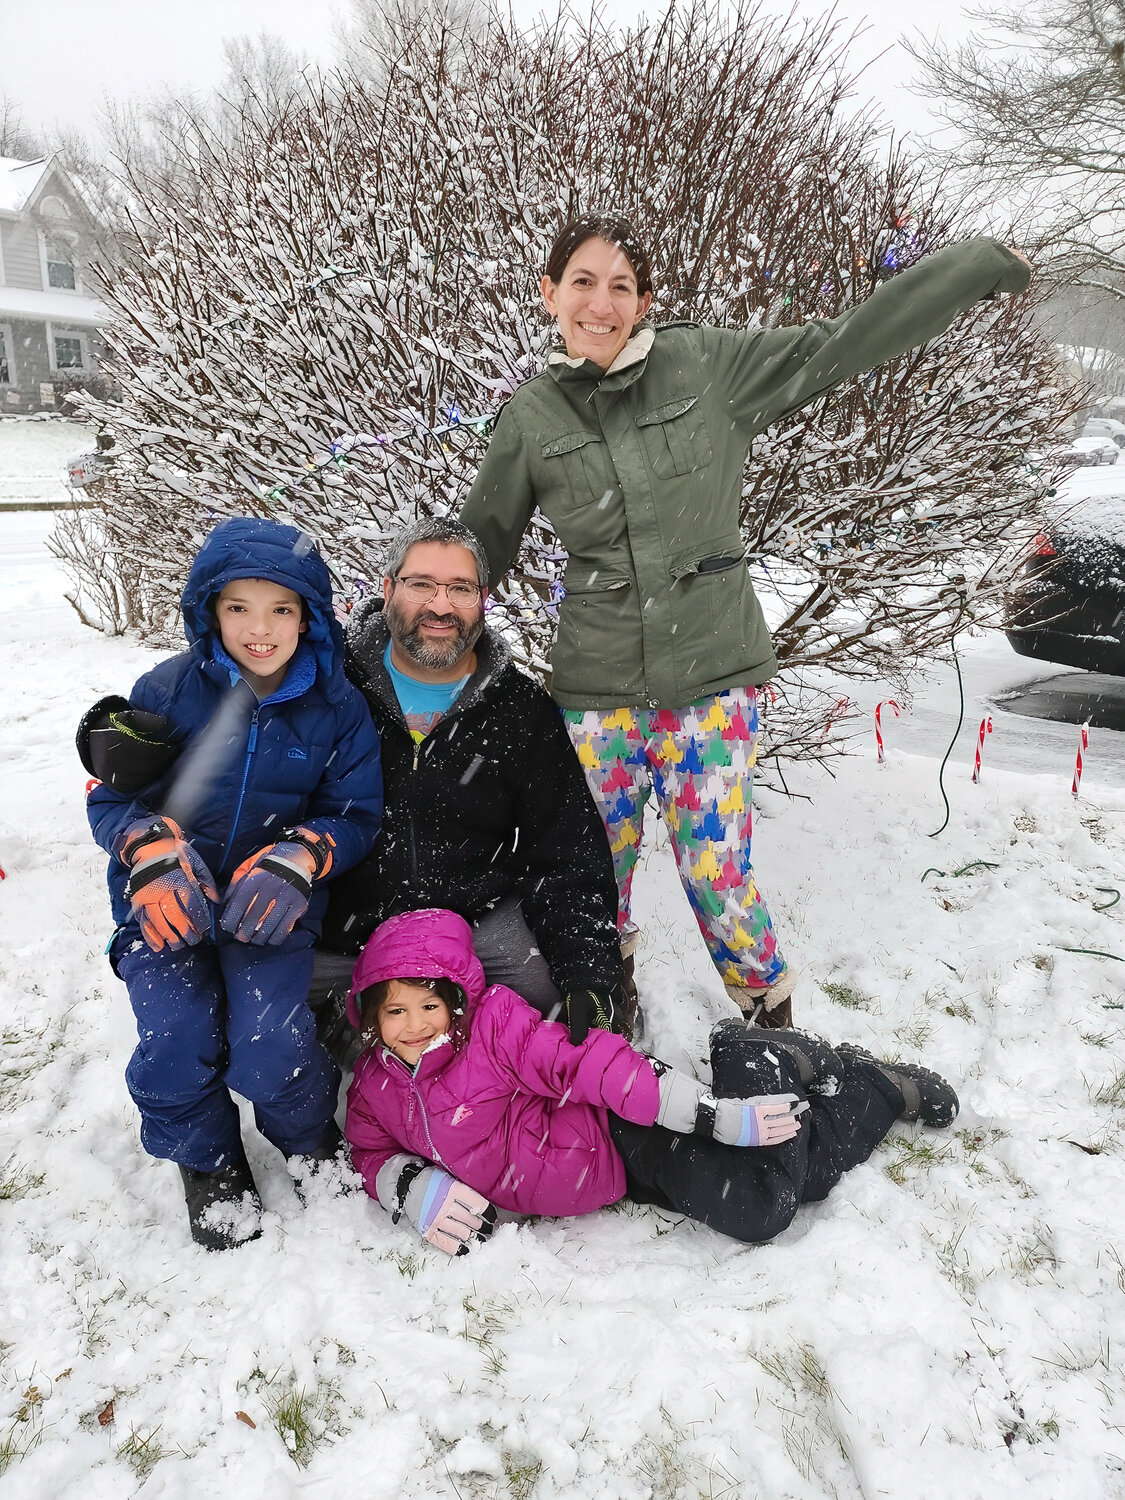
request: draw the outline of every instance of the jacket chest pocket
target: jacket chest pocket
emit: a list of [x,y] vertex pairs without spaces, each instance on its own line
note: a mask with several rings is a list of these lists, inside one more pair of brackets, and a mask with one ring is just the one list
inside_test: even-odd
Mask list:
[[542,444],[541,453],[551,490],[574,505],[585,505],[609,499],[617,489],[617,478],[610,459],[607,445],[601,435],[588,429],[554,438]]
[[712,450],[704,416],[695,396],[685,396],[666,403],[635,418],[651,469],[659,478],[669,478],[694,472],[706,467],[712,462]]

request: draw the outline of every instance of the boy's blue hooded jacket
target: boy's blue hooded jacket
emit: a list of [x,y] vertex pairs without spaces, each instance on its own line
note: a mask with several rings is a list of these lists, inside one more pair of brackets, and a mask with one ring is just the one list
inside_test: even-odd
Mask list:
[[[281,688],[258,703],[243,683],[238,688],[231,737],[223,746],[183,831],[217,880],[221,896],[236,866],[257,850],[280,839],[285,828],[298,824],[330,833],[335,843],[331,875],[345,871],[372,848],[382,817],[382,783],[378,739],[363,697],[343,675],[343,634],[333,614],[329,571],[311,539],[297,528],[262,519],[238,518],[222,521],[207,537],[192,566],[181,600],[188,649],[141,676],[129,696],[133,706],[167,715],[190,747],[241,678],[237,668],[223,650],[213,615],[213,599],[232,579],[261,578],[294,590],[307,602],[308,624]],[[88,813],[95,838],[111,855],[116,838],[133,821],[170,808],[182,790],[176,778],[190,760],[190,750],[137,800],[99,783],[89,794]],[[299,947],[318,937],[327,892],[321,884],[291,941]],[[115,923],[126,923],[131,908],[124,893],[129,871],[112,857],[108,874]]]

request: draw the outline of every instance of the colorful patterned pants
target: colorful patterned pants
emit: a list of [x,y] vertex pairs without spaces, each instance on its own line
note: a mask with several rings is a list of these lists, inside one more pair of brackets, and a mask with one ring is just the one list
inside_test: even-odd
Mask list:
[[680,709],[563,710],[564,720],[607,830],[619,888],[619,927],[624,937],[635,931],[630,914],[631,884],[641,844],[644,806],[654,788],[670,834],[680,877],[710,954],[725,984],[759,989],[776,982],[787,966],[777,947],[771,919],[755,882],[751,860],[753,771],[757,755],[758,718],[756,689],[729,689]]

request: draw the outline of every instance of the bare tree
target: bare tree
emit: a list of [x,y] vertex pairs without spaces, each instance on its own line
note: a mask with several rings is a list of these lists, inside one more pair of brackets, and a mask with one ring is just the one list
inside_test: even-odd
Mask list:
[[921,88],[958,132],[950,154],[979,198],[998,193],[1037,226],[1039,242],[1054,251],[1055,271],[1061,281],[1077,279],[1125,300],[1125,0],[1035,0],[1027,8],[991,7],[972,13],[981,26],[958,48],[920,41],[909,48],[924,68]]
[[[880,150],[868,122],[838,107],[847,90],[839,38],[827,21],[798,27],[743,8],[726,13],[699,1],[625,30],[563,16],[525,32],[498,10],[479,14],[390,0],[377,59],[277,95],[252,87],[221,111],[184,109],[170,122],[166,157],[148,148],[119,163],[139,254],[106,272],[120,410],[90,404],[90,415],[113,421],[122,452],[99,513],[104,544],[64,532],[58,546],[77,577],[112,570],[126,601],[105,622],[158,634],[170,630],[185,562],[214,517],[248,510],[294,520],[322,538],[346,596],[361,594],[379,568],[379,540],[412,516],[455,509],[475,471],[499,402],[537,368],[548,330],[537,289],[547,248],[562,220],[607,203],[633,213],[654,243],[659,317],[715,320],[741,327],[834,315],[869,294],[872,284],[957,234],[956,217],[902,149]],[[822,754],[827,714],[818,668],[901,684],[920,654],[938,649],[961,623],[993,611],[1002,591],[1000,557],[1028,524],[1036,496],[1023,459],[1066,409],[1052,357],[1021,304],[987,305],[942,340],[851,385],[757,442],[747,470],[743,523],[757,583],[776,626],[784,673],[770,734],[784,753]],[[495,614],[525,665],[545,673],[563,557],[547,523],[538,519]]]
[[7,93],[0,89],[0,157],[28,160],[36,159],[44,153],[44,144],[36,134],[24,125],[22,109]]

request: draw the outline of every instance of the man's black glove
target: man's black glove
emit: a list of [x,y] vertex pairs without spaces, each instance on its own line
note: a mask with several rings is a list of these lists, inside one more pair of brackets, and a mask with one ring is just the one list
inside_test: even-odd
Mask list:
[[559,1018],[568,1026],[571,1044],[578,1045],[585,1040],[590,1029],[618,1030],[620,1018],[618,1007],[612,998],[592,990],[571,991],[564,997]]
[[81,719],[76,740],[79,757],[89,774],[126,795],[133,795],[160,778],[178,758],[182,745],[171,720],[160,714],[133,708],[127,699],[110,695],[93,705]]

